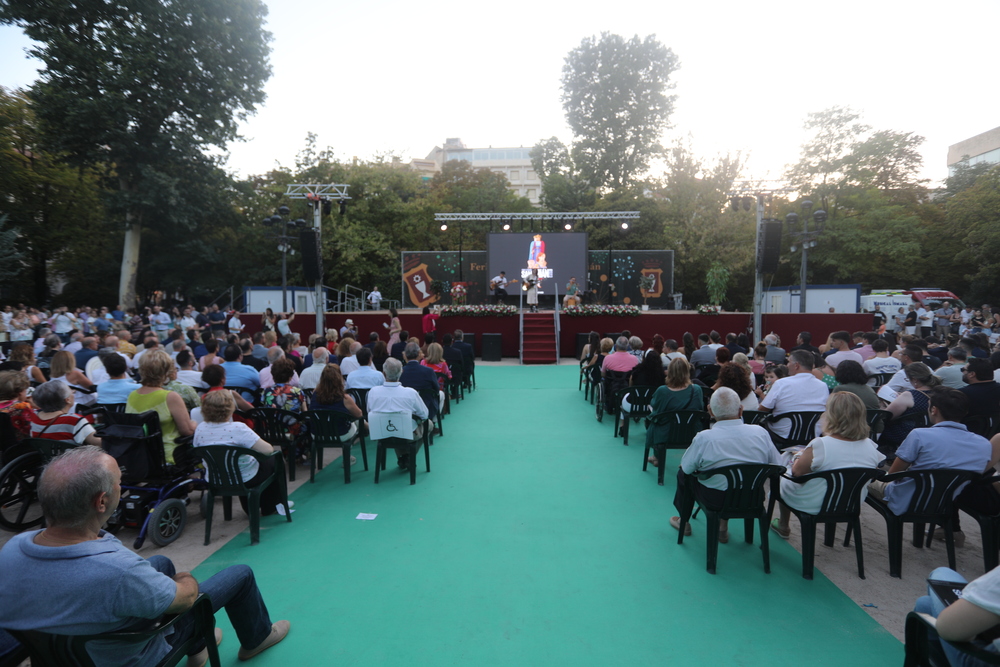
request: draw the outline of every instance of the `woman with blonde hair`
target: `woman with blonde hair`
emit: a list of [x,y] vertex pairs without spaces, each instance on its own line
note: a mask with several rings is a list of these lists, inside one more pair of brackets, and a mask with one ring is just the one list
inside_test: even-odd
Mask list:
[[[691,367],[686,358],[678,357],[671,361],[666,372],[666,384],[655,391],[650,402],[651,418],[661,413],[683,410],[704,410],[705,405],[701,386],[691,383]],[[653,442],[666,440],[669,430],[669,424],[654,424],[647,429],[646,438],[647,446],[652,446]],[[647,460],[655,466],[659,466],[659,460],[652,456]]]
[[[421,365],[431,368],[436,374],[441,373],[451,380],[452,374],[447,363],[443,359],[443,348],[441,344],[435,342],[428,345],[425,358],[420,361]],[[446,378],[438,377],[439,387],[442,391],[445,389]],[[442,394],[440,405],[443,405],[444,398]]]
[[137,414],[152,410],[156,411],[159,418],[167,464],[174,464],[173,452],[177,448],[177,438],[194,434],[196,426],[190,417],[181,396],[175,392],[164,389],[164,385],[168,383],[174,363],[170,356],[161,349],[153,349],[143,354],[139,361],[140,382],[141,386],[130,394],[126,403],[126,413]]
[[[791,459],[791,473],[794,478],[812,473],[843,468],[876,468],[884,457],[868,437],[869,429],[866,419],[866,409],[859,396],[848,392],[838,392],[830,395],[821,422],[823,435],[813,440]],[[826,482],[822,480],[810,480],[803,485],[782,477],[780,484],[779,518],[772,520],[772,529],[781,537],[787,539],[790,534],[789,521],[792,508],[804,513],[814,515],[819,513],[826,491]],[[867,493],[866,488],[862,493],[862,501]]]
[[68,385],[73,389],[77,405],[89,406],[96,403],[96,393],[90,393],[83,391],[93,388],[93,382],[83,373],[77,369],[75,356],[71,353],[66,351],[59,351],[52,357],[50,369],[50,380],[62,382]]

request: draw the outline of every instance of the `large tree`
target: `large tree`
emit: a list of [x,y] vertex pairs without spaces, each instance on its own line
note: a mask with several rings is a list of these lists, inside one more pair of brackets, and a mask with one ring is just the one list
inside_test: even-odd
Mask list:
[[562,77],[562,102],[567,120],[575,136],[574,157],[584,175],[593,187],[617,188],[630,185],[645,171],[651,158],[661,151],[660,138],[669,123],[676,97],[666,92],[674,87],[669,78],[680,65],[677,56],[653,36],[640,39],[637,35],[627,41],[619,35],[603,32],[600,38],[587,37],[566,56]]
[[48,146],[82,164],[106,163],[113,171],[117,193],[113,204],[124,213],[125,233],[119,289],[121,303],[134,304],[140,243],[144,222],[163,200],[157,195],[165,175],[211,146],[222,147],[236,136],[237,124],[264,101],[263,85],[271,73],[268,62],[270,34],[262,28],[267,10],[260,0],[135,0],[126,4],[99,0],[0,0],[0,22],[19,25],[38,45],[29,52],[45,64],[30,94]]

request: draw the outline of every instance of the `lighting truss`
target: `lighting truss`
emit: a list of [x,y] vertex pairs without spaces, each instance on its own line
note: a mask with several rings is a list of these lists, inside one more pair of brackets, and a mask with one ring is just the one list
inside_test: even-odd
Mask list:
[[524,213],[435,213],[435,221],[440,223],[461,221],[466,222],[533,221],[621,220],[635,220],[640,218],[640,211],[609,211],[607,212],[546,212]]
[[336,201],[352,199],[347,193],[348,184],[288,184],[285,196],[291,199],[308,199],[310,194],[320,198]]

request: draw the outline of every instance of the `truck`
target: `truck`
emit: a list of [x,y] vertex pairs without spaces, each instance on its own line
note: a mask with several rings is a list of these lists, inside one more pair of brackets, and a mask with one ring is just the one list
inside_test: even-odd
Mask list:
[[930,310],[935,310],[939,308],[942,301],[947,300],[961,308],[966,306],[953,292],[940,288],[929,288],[919,287],[908,289],[895,289],[872,290],[869,294],[860,296],[861,308],[869,312],[873,311],[876,305],[880,306],[880,311],[888,313],[896,313],[900,307],[907,308],[910,304],[915,302]]

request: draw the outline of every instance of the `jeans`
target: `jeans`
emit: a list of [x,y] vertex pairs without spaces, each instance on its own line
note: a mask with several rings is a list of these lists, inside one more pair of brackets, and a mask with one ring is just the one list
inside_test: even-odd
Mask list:
[[[946,641],[940,639],[933,629],[928,629],[930,647],[933,652],[937,647],[946,657],[951,667],[984,667],[987,663],[959,651]],[[936,619],[946,606],[928,586],[928,595],[918,598],[913,611],[929,614]],[[932,572],[929,579],[960,583],[966,583],[966,579],[952,569],[945,567],[939,567]]]
[[[248,650],[258,647],[270,634],[272,623],[250,567],[245,565],[233,565],[199,583],[199,592],[206,594],[211,598],[213,611],[217,612],[224,607],[234,628],[241,645]],[[194,631],[193,619],[186,617],[175,623],[173,634],[166,640],[173,646],[189,638]],[[147,559],[155,570],[173,578],[176,573],[173,563],[166,556],[156,555]],[[202,649],[197,647],[195,652]]]

